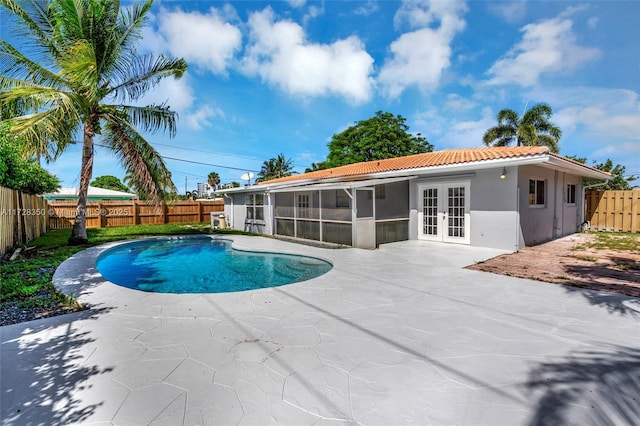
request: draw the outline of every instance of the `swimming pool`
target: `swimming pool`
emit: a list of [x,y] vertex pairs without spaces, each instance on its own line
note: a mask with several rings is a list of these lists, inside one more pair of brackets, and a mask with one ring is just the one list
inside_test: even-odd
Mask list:
[[186,238],[152,239],[123,244],[107,250],[97,258],[97,268],[104,278],[118,285],[143,291],[165,293],[209,293],[232,292],[279,286],[312,279],[329,271],[333,267],[329,262],[312,257],[274,253],[266,253],[238,250],[231,247],[232,241],[206,237]]

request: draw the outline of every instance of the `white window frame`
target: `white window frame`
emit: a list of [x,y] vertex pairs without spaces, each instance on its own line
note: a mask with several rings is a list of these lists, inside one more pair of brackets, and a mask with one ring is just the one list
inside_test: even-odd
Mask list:
[[[577,192],[577,185],[575,184],[569,183],[568,185],[567,183],[566,194],[566,204],[569,206],[576,206]],[[573,186],[573,191],[571,191],[571,190]]]
[[303,193],[296,193],[296,218],[303,219],[311,219],[312,201],[312,197],[310,192],[305,192]]
[[[530,178],[529,180],[528,195],[528,200],[529,208],[536,209],[542,208],[546,208],[547,194],[548,183],[546,179],[542,179]],[[543,198],[544,204],[537,204],[538,198],[538,182],[542,182],[544,186],[543,193]],[[531,191],[531,181],[535,182],[534,189],[535,187],[535,192],[533,193],[534,197],[534,203],[532,204],[530,197],[532,195],[530,191]]]
[[[264,194],[260,193],[255,193],[251,194],[247,194],[245,199],[246,207],[246,220],[262,222],[265,222],[264,215]],[[257,212],[259,208],[262,212],[262,218],[260,219],[257,218]],[[256,202],[258,197],[260,197],[263,203],[259,204]],[[251,218],[249,213],[251,210]]]

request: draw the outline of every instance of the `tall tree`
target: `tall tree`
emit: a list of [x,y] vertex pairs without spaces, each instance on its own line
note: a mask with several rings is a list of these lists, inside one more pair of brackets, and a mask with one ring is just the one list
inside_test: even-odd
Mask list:
[[[593,162],[593,167],[611,174],[611,179],[604,186],[595,188],[599,190],[627,190],[632,188],[631,182],[639,179],[640,177],[635,175],[630,175],[626,173],[626,167],[621,164],[614,164],[611,159],[608,159],[602,163]],[[571,156],[566,157],[581,163],[587,164],[587,159],[583,157]],[[601,182],[600,180],[588,179],[583,179],[584,185],[589,185]]]
[[24,158],[21,152],[23,141],[13,135],[10,131],[11,122],[4,122],[0,124],[0,186],[19,190],[23,192],[34,194],[41,194],[56,191],[59,187],[59,181],[56,176],[51,174],[37,164],[34,160]]
[[120,181],[117,177],[109,175],[105,175],[97,177],[89,184],[94,187],[112,190],[124,192],[128,192],[129,188]]
[[152,4],[151,0],[121,9],[119,1],[107,0],[23,0],[0,0],[0,4],[14,22],[19,39],[28,49],[29,56],[4,40],[0,40],[0,108],[22,99],[29,114],[14,118],[12,132],[33,140],[44,137],[55,145],[58,151],[63,151],[77,134],[82,138],[82,152],[77,212],[69,244],[87,243],[86,226],[87,189],[92,176],[94,155],[94,138],[100,135],[102,144],[113,151],[132,178],[135,188],[153,202],[159,202],[167,192],[165,188],[175,189],[169,172],[161,157],[138,130],[152,133],[162,130],[174,137],[176,130],[176,116],[167,105],[136,106],[128,104],[138,99],[165,77],[181,77],[188,67],[183,59],[137,54],[136,47]]
[[360,162],[391,158],[433,151],[433,146],[423,137],[419,133],[415,136],[409,133],[409,127],[406,123],[406,119],[400,115],[395,116],[387,112],[377,111],[375,116],[368,119],[359,121],[354,125],[342,132],[334,135],[328,145],[329,151],[327,161],[315,167],[327,168]]
[[290,176],[294,173],[293,168],[292,160],[285,157],[284,154],[279,154],[277,157],[264,161],[260,171],[256,179],[256,182],[260,182]]
[[216,172],[212,172],[210,173],[209,173],[207,178],[208,180],[208,185],[214,189],[214,192],[218,187],[220,183],[220,177],[218,173]]
[[498,125],[490,128],[485,133],[483,137],[483,141],[485,145],[498,147],[507,146],[515,142],[516,146],[547,146],[553,152],[559,152],[559,141],[561,137],[561,129],[549,121],[553,113],[552,109],[549,105],[540,103],[527,110],[521,118],[516,111],[509,109],[503,109],[497,115]]

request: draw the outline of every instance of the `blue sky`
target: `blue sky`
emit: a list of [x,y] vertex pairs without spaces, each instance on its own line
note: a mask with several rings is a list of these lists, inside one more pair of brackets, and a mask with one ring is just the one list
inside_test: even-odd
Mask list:
[[[554,111],[553,121],[563,129],[559,153],[603,161],[609,158],[626,166],[628,172],[640,174],[640,25],[640,2],[502,1],[416,1],[400,2],[291,0],[279,2],[166,1],[154,3],[151,24],[146,28],[140,50],[186,58],[190,69],[181,80],[165,80],[142,102],[166,102],[179,113],[178,134],[173,140],[162,134],[150,135],[149,140],[163,156],[211,164],[203,165],[166,159],[177,187],[184,192],[186,175],[189,191],[211,171],[219,172],[223,182],[238,181],[243,171],[258,171],[263,161],[280,153],[291,159],[299,172],[326,157],[330,136],[381,110],[403,115],[414,133],[420,132],[438,149],[482,146],[482,133],[495,123],[496,112],[506,107],[521,112],[539,101],[549,103]],[[73,148],[47,167],[63,181],[63,186],[76,186],[79,180],[80,148]],[[108,151],[97,147],[94,177],[109,173],[121,178],[124,174]]]

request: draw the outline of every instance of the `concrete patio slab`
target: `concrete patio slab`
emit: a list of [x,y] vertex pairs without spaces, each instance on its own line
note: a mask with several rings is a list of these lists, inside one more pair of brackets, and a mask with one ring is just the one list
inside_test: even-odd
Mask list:
[[85,250],[62,264],[53,278],[58,286],[92,308],[86,311],[1,328],[0,417],[3,425],[42,424],[293,425],[360,424],[364,425],[417,424],[521,425],[528,424],[640,424],[640,317],[637,299],[466,270],[462,267],[501,254],[496,250],[414,241],[389,244],[376,251],[352,249],[329,250],[259,237],[232,236],[235,248],[311,255],[329,260],[335,265],[329,273],[309,281],[285,286],[237,293],[176,295],[147,293],[120,287],[104,280],[95,268],[95,257],[113,243]]

